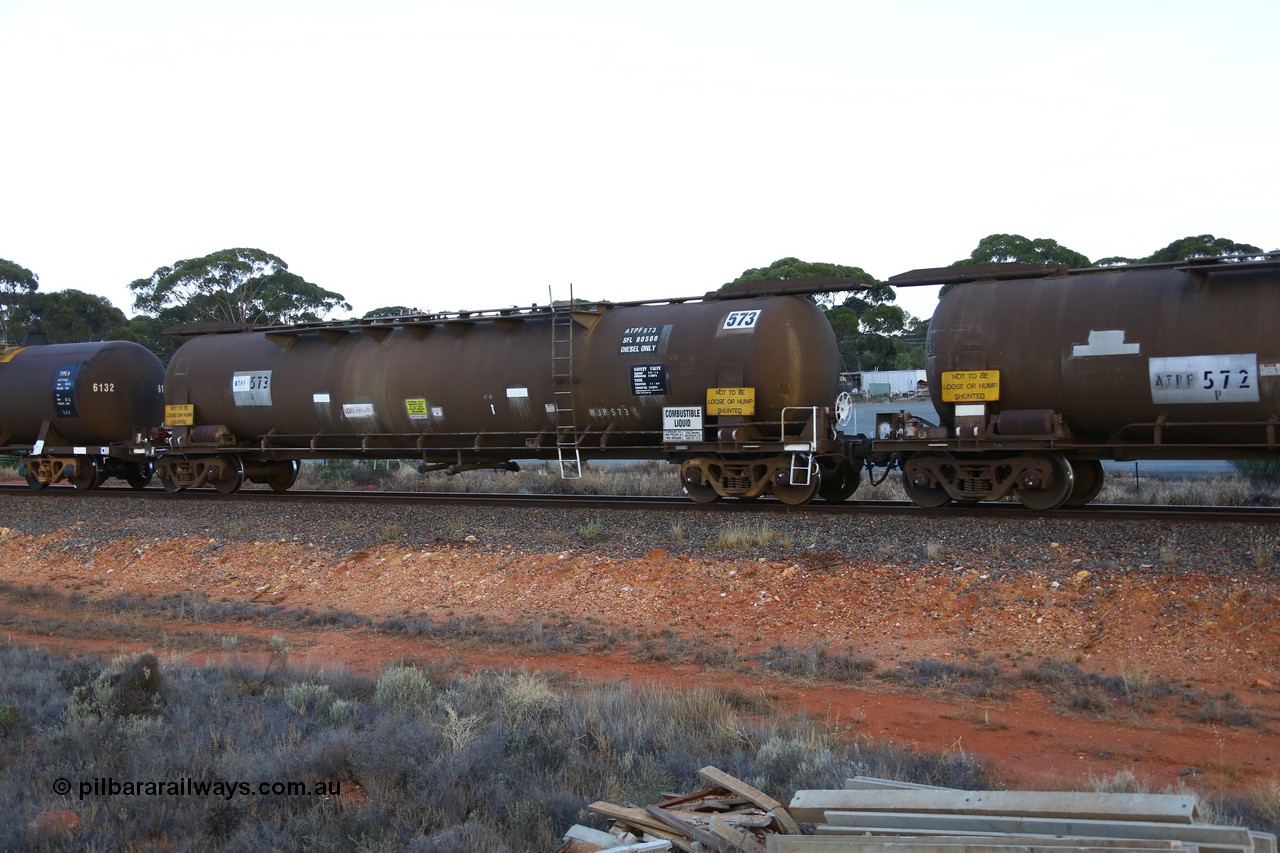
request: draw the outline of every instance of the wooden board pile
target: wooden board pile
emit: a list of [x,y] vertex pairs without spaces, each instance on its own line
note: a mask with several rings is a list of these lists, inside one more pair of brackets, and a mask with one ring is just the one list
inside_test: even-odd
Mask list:
[[612,833],[576,826],[566,835],[562,853],[636,853],[647,851],[738,853],[1277,853],[1276,836],[1241,827],[1202,823],[1194,795],[1069,792],[967,791],[861,777],[848,780],[843,790],[798,790],[788,807],[732,776],[708,766],[699,773],[712,787],[685,795],[673,796],[646,808],[629,808],[605,802],[594,802],[588,809],[613,821]]
[[766,853],[764,838],[771,833],[801,833],[801,828],[780,803],[754,787],[714,767],[706,767],[698,772],[711,786],[692,793],[671,796],[645,808],[630,808],[602,801],[591,803],[588,810],[608,817],[613,823],[613,831],[608,833],[575,825],[566,836],[562,853],[634,853],[669,850],[697,853],[708,850],[717,853]]

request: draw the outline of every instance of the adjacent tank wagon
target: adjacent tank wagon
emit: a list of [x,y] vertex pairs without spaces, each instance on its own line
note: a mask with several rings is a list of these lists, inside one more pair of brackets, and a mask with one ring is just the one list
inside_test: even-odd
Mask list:
[[829,413],[837,392],[837,349],[832,330],[817,306],[796,295],[727,298],[710,293],[702,300],[580,304],[236,331],[195,336],[175,353],[166,375],[170,451],[158,463],[159,478],[170,490],[206,484],[234,492],[248,478],[286,489],[304,458],[418,458],[426,470],[509,467],[518,459],[557,459],[567,477],[578,473],[582,458],[664,458],[679,462],[688,492],[698,500],[771,493],[798,503],[818,493],[823,468],[839,486],[858,475],[856,467],[839,465]]
[[38,489],[65,478],[81,489],[92,488],[108,477],[121,477],[140,489],[151,479],[150,457],[136,452],[144,434],[162,420],[164,401],[164,366],[149,350],[133,342],[102,342],[11,347],[0,352],[0,396],[7,402],[0,412],[0,445],[23,458],[22,468],[27,481]]
[[929,388],[942,425],[924,424],[904,416],[883,416],[876,450],[897,453],[909,495],[921,504],[997,499],[1013,492],[1027,505],[1043,508],[1086,503],[1102,486],[1102,460],[1275,458],[1280,410],[1280,260],[1240,262],[1217,259],[1176,264],[1069,271],[1000,267],[922,271],[890,279],[891,283],[956,282],[941,299],[930,323],[926,347]]

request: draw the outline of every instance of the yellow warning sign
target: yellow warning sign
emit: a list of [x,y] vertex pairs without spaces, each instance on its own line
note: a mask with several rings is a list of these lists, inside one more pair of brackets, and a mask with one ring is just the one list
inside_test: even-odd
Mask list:
[[1000,378],[998,370],[986,370],[984,371],[954,371],[942,373],[942,401],[951,403],[994,402],[999,400]]
[[194,426],[194,404],[167,404],[165,407],[165,425],[170,426]]
[[707,415],[753,415],[755,411],[755,388],[709,388],[707,392],[706,411]]
[[407,413],[411,418],[420,417],[426,417],[429,413],[427,400],[424,398],[405,398],[405,404]]

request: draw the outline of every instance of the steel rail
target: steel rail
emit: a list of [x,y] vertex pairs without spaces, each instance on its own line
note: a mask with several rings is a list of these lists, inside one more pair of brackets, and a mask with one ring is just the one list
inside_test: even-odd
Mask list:
[[922,518],[1006,519],[1033,518],[1108,521],[1151,521],[1280,524],[1280,507],[1180,506],[1125,504],[1090,504],[1083,507],[1036,511],[1010,501],[946,506],[935,509],[921,508],[908,501],[871,500],[830,503],[819,501],[800,506],[790,506],[768,498],[752,501],[725,500],[704,505],[679,496],[541,495],[496,493],[296,490],[280,493],[264,489],[246,489],[232,495],[222,495],[212,489],[191,489],[173,494],[153,486],[143,490],[109,486],[83,492],[62,484],[35,491],[24,485],[2,484],[0,494],[25,494],[34,499],[138,498],[167,501],[214,500],[243,500],[264,502],[311,501],[346,503],[385,503],[391,505],[434,505],[561,509],[695,512],[725,514],[788,514],[841,515],[868,514]]

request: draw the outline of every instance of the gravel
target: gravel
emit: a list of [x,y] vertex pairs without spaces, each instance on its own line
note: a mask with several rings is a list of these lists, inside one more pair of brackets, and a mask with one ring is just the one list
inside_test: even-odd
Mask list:
[[618,557],[638,556],[657,550],[675,554],[716,555],[728,558],[807,559],[813,562],[864,560],[910,566],[989,568],[1001,572],[1061,567],[1066,559],[1075,570],[1193,571],[1226,574],[1270,569],[1280,550],[1280,533],[1252,524],[1032,519],[909,518],[852,512],[842,517],[793,510],[784,517],[711,511],[517,509],[450,505],[371,505],[297,499],[271,502],[215,500],[189,496],[161,501],[119,494],[71,496],[0,494],[0,525],[34,535],[65,530],[59,548],[88,555],[104,541],[121,537],[200,536],[217,541],[303,541],[340,555],[392,542],[408,547],[459,541],[484,550],[510,548],[528,552],[597,551]]

